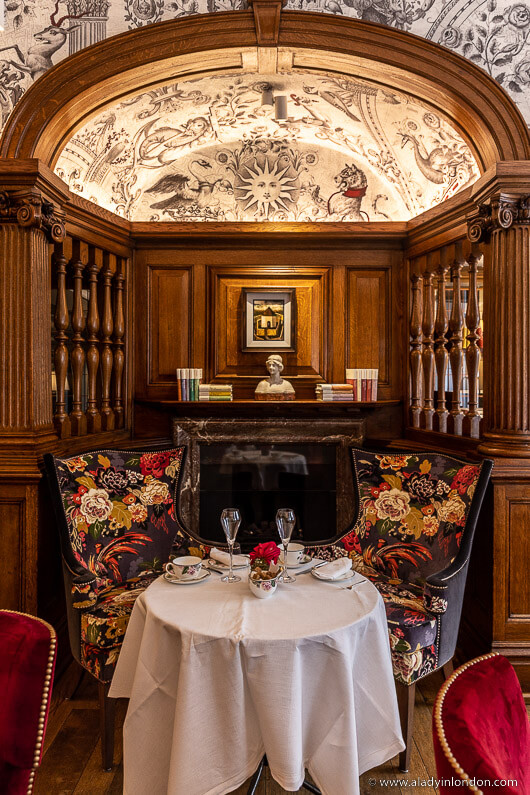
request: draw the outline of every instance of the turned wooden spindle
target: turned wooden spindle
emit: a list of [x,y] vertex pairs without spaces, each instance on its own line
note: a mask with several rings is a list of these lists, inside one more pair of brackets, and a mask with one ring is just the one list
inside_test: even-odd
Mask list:
[[125,344],[124,340],[125,330],[124,301],[125,265],[124,259],[120,258],[117,264],[117,269],[114,279],[114,293],[115,297],[114,304],[114,400],[113,407],[115,418],[115,427],[120,428],[124,427],[123,385],[123,377],[125,358],[124,348]]
[[437,302],[435,328],[435,363],[437,382],[437,395],[436,410],[433,425],[434,430],[445,433],[447,432],[447,425],[448,411],[446,406],[445,385],[449,356],[446,345],[447,341],[446,334],[448,327],[448,319],[446,301],[447,250],[444,246],[441,252],[440,264],[436,271],[437,279]]
[[104,263],[101,273],[102,279],[101,293],[102,299],[101,340],[101,414],[103,430],[114,430],[114,413],[111,407],[110,391],[113,365],[113,353],[111,348],[113,328],[112,299],[112,287],[113,271],[111,261],[112,256],[105,252],[103,257]]
[[85,415],[83,411],[83,376],[85,364],[85,356],[83,332],[85,328],[85,319],[83,311],[82,296],[84,264],[82,260],[82,244],[77,240],[73,240],[73,246],[71,268],[73,287],[73,303],[71,320],[73,348],[70,355],[72,378],[72,410],[70,414],[71,428],[72,435],[80,436],[85,434],[87,429]]
[[69,358],[67,343],[68,338],[67,331],[69,323],[66,289],[66,281],[67,259],[64,253],[63,243],[56,243],[52,260],[52,266],[55,270],[57,287],[56,305],[54,317],[55,337],[54,365],[56,390],[55,412],[53,419],[56,430],[60,437],[68,437],[71,431],[70,422],[66,409],[66,388]]
[[97,393],[97,385],[99,362],[98,335],[100,323],[98,304],[98,274],[101,264],[101,252],[91,245],[89,251],[89,261],[86,267],[89,291],[87,319],[86,323],[88,348],[86,356],[88,376],[87,421],[87,429],[89,433],[98,433],[101,429],[101,416],[98,408]]
[[450,343],[449,359],[452,377],[452,394],[451,407],[448,426],[450,432],[456,435],[462,435],[462,428],[464,416],[461,406],[461,395],[463,379],[463,361],[464,357],[462,345],[463,341],[463,328],[464,322],[461,299],[461,272],[463,264],[461,251],[462,246],[460,241],[455,246],[455,259],[451,268],[452,290],[452,309],[449,321]]
[[433,336],[435,324],[433,274],[430,269],[431,260],[429,259],[429,269],[424,272],[423,277],[423,319],[422,323],[423,343],[422,361],[424,386],[423,417],[423,427],[427,430],[432,430],[433,426],[434,402],[434,366],[435,360],[433,342]]
[[411,423],[413,428],[419,428],[420,424],[422,409],[421,403],[422,393],[421,373],[422,369],[422,356],[421,352],[422,344],[422,277],[415,273],[411,275],[411,308],[410,331],[411,339],[410,348],[411,398]]
[[479,344],[480,313],[477,276],[480,251],[474,246],[467,259],[468,265],[469,281],[468,300],[465,320],[468,331],[467,336],[468,345],[465,351],[466,362],[469,385],[469,400],[468,411],[464,421],[463,430],[464,434],[476,438],[480,438],[481,423],[482,419],[478,411],[479,391],[479,370],[481,355]]

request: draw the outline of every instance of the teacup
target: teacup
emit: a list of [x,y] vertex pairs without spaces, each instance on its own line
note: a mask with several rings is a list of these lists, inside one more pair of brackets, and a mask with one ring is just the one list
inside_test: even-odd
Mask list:
[[177,579],[186,580],[194,579],[201,575],[202,559],[195,556],[184,556],[182,557],[174,558],[172,561],[167,563],[165,567],[166,572]]
[[[296,566],[297,564],[301,563],[304,557],[304,545],[299,543],[292,542],[287,545],[287,566]],[[283,546],[279,547],[282,551],[280,558],[280,561],[283,562]]]

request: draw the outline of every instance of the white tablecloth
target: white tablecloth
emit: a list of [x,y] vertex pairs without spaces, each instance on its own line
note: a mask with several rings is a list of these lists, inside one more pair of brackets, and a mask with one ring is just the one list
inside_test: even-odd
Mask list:
[[216,573],[205,583],[181,586],[158,579],[136,601],[109,694],[114,697],[131,697],[124,727],[124,794],[131,795],[218,795],[234,790],[253,774],[265,752],[274,778],[285,790],[299,790],[307,767],[324,795],[357,795],[359,775],[403,750],[391,664],[385,610],[377,590],[367,581],[348,591],[343,584],[321,583],[306,573],[292,585],[282,585],[271,599],[259,600],[250,593],[246,579],[236,584],[224,584]]

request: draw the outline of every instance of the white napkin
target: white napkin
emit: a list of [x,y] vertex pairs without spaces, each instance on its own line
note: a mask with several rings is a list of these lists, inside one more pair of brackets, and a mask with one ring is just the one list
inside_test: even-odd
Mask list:
[[327,579],[334,580],[350,571],[352,567],[352,559],[343,557],[320,566],[317,570],[318,576]]
[[[229,567],[230,561],[230,556],[228,552],[212,547],[210,550],[210,557],[215,560]],[[248,559],[245,555],[237,554],[233,556],[233,566],[244,566],[248,565]]]

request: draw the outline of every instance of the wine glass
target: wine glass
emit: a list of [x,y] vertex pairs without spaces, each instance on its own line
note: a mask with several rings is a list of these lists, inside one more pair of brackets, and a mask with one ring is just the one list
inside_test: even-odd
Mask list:
[[296,582],[295,578],[289,575],[287,571],[287,548],[296,522],[296,518],[294,510],[290,508],[279,508],[276,514],[276,522],[278,531],[283,547],[283,571],[281,577],[282,581],[286,583]]
[[236,537],[241,521],[241,517],[239,509],[235,508],[227,508],[222,511],[221,518],[221,522],[229,548],[230,558],[230,564],[229,573],[221,578],[221,581],[231,583],[241,581],[241,578],[233,573],[233,550]]

